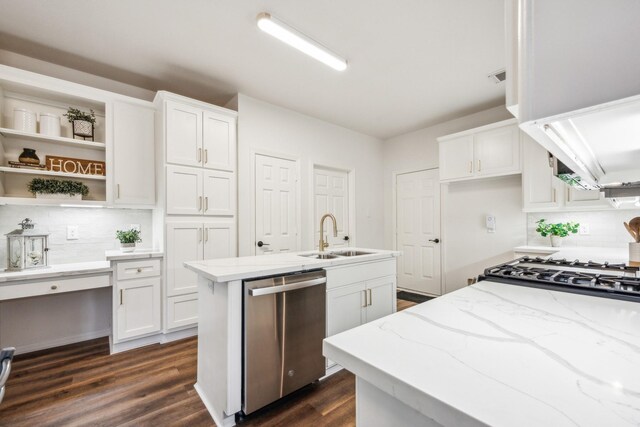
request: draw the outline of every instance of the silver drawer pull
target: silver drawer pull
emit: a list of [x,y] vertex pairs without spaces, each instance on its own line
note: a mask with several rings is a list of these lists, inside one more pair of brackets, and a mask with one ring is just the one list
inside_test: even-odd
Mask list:
[[137,273],[141,273],[143,271],[141,267],[137,268]]
[[57,290],[58,286],[56,285],[51,285],[51,290]]
[[312,286],[319,285],[326,283],[326,278],[319,278],[306,281],[299,282],[286,285],[277,286],[260,288],[253,289],[249,289],[248,292],[250,296],[259,296],[273,294],[288,291],[300,289]]

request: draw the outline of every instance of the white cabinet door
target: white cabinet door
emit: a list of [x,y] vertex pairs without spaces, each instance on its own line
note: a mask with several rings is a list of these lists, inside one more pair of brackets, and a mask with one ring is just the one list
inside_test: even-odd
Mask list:
[[202,163],[202,110],[189,106],[170,101],[166,101],[166,161],[169,163],[191,166],[200,166]]
[[326,303],[327,305],[327,336],[331,336],[336,334],[353,328],[365,323],[365,292],[366,287],[365,282],[360,282],[345,286],[328,290]]
[[161,327],[161,279],[158,277],[154,278],[136,279],[122,281],[118,282],[118,290],[119,304],[116,310],[117,312],[117,334],[116,341],[118,341],[160,331]]
[[565,206],[569,208],[612,208],[608,201],[604,197],[604,193],[597,190],[582,190],[567,186],[566,187],[566,197]]
[[203,116],[203,164],[204,168],[232,171],[236,170],[236,122],[234,118],[229,117],[212,112],[204,111]]
[[185,268],[182,264],[187,261],[203,260],[203,234],[202,223],[178,222],[167,223],[166,230],[166,266],[167,296],[173,296],[196,292],[197,290],[197,274]]
[[156,200],[155,193],[154,122],[155,111],[150,108],[115,101],[113,116],[113,171],[114,205],[154,205]]
[[171,330],[171,329],[187,327],[197,325],[198,319],[198,293],[193,293],[191,294],[169,297],[167,300],[167,314],[166,329]]
[[235,214],[236,207],[235,174],[231,172],[215,171],[203,170],[203,192],[204,202],[203,213],[206,215],[224,215],[231,216]]
[[236,256],[236,248],[235,227],[235,223],[206,223],[203,225],[204,233],[204,259],[209,259],[228,258]]
[[372,321],[396,312],[396,276],[390,276],[366,282],[368,297],[368,304],[366,311],[366,322]]
[[473,156],[474,152],[473,145],[473,134],[440,142],[439,147],[439,155],[440,179],[444,181],[463,178],[467,178],[473,176],[474,172]]
[[517,125],[511,125],[480,132],[474,135],[474,149],[475,169],[477,176],[498,175],[512,173],[516,173],[520,171],[520,131]]
[[524,211],[547,210],[552,210],[559,209],[563,200],[565,184],[553,175],[553,170],[549,163],[548,151],[528,136],[524,136],[523,145],[523,176],[522,176]]
[[203,170],[194,168],[177,166],[166,166],[167,177],[166,182],[166,196],[167,214],[188,215],[201,215],[203,210],[204,204],[202,184],[203,180]]

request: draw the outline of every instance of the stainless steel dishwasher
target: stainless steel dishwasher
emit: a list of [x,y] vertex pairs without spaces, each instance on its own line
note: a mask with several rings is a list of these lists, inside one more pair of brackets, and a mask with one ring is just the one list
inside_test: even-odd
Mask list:
[[302,387],[313,382],[325,375],[325,360],[322,354],[322,341],[325,337],[326,301],[326,277],[324,269],[310,272],[249,281],[244,281],[244,332],[243,413],[249,414]]

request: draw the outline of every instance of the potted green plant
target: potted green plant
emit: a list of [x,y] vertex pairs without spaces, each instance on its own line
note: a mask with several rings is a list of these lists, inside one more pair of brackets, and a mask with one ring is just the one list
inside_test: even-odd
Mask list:
[[72,132],[74,137],[79,136],[85,139],[90,138],[93,142],[94,132],[94,127],[96,120],[95,112],[91,109],[89,114],[79,109],[70,107],[64,115],[72,125]]
[[33,178],[27,185],[28,189],[36,198],[45,199],[63,199],[80,200],[89,193],[89,188],[81,182],[68,180]]
[[116,230],[116,238],[120,241],[121,247],[122,252],[134,252],[135,248],[137,242],[141,242],[140,231],[136,229],[132,228],[127,230]]
[[550,236],[551,243],[552,247],[559,247],[562,243],[562,238],[566,237],[570,234],[577,234],[579,227],[579,223],[571,222],[550,224],[552,223],[547,223],[545,219],[541,219],[535,223],[537,224],[536,232],[540,233],[542,237]]

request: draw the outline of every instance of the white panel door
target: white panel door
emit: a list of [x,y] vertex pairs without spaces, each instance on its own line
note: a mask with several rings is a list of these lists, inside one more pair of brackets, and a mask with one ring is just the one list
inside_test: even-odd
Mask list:
[[202,110],[189,106],[170,101],[166,101],[166,161],[169,163],[191,166],[200,166],[202,163]]
[[327,219],[325,225],[325,242],[329,243],[330,247],[339,247],[349,246],[349,202],[348,173],[344,171],[318,167],[314,167],[314,237],[315,247],[317,250],[319,243],[319,223],[320,219],[324,214],[329,213],[333,214],[336,218],[338,231],[338,236],[334,238],[333,231],[333,226],[330,219]]
[[553,175],[553,169],[549,163],[549,158],[547,150],[528,136],[524,136],[523,145],[523,153],[524,155],[522,183],[523,187],[523,202],[524,210],[551,210],[560,208],[564,191],[564,183]]
[[182,223],[176,222],[174,223],[167,223],[166,230],[167,246],[166,269],[167,291],[168,296],[180,295],[197,291],[197,274],[185,268],[183,263],[187,261],[203,260],[203,233],[202,223],[196,223],[186,222]]
[[161,279],[157,276],[156,278],[134,279],[118,282],[119,300],[119,305],[117,308],[117,341],[147,334],[157,332],[161,329]]
[[475,170],[478,176],[489,175],[503,174],[520,171],[520,131],[517,125],[510,125],[491,130],[480,132],[474,135],[474,146]]
[[366,311],[366,322],[369,322],[391,314],[395,312],[397,308],[396,303],[396,276],[390,276],[368,281],[366,283],[368,298],[368,305]]
[[234,118],[225,116],[212,112],[204,111],[203,118],[203,164],[205,168],[234,171],[236,167],[236,122]]
[[235,226],[233,223],[221,223],[206,223],[203,225],[204,235],[204,259],[228,258],[236,256],[236,249]]
[[439,163],[441,174],[441,179],[444,180],[466,178],[473,176],[474,172],[473,157],[473,135],[466,136],[444,141],[439,143]]
[[296,161],[261,155],[256,155],[255,166],[255,219],[256,241],[256,254],[275,253],[280,252],[297,251],[297,196],[296,192],[297,184]]
[[203,170],[203,192],[204,202],[203,213],[206,215],[226,215],[230,216],[235,214],[236,207],[235,174],[231,172]]
[[203,188],[203,170],[189,167],[173,166],[170,165],[166,167],[167,178],[166,193],[167,214],[186,215],[201,215],[204,209]]
[[439,237],[440,233],[440,187],[437,169],[422,171],[398,175],[396,182],[396,235],[397,249],[402,252],[398,262],[398,287],[405,289],[433,295],[441,295],[441,265]]
[[114,140],[113,163],[114,205],[154,205],[156,200],[155,193],[154,121],[155,109],[119,102],[114,102],[113,142]]

